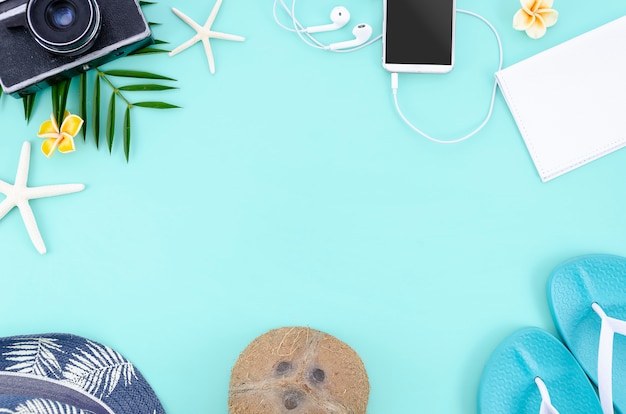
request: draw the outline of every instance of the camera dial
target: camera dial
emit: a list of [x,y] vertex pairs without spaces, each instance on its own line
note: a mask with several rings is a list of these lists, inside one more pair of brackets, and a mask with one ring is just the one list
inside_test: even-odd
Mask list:
[[90,48],[98,35],[100,28],[100,11],[95,0],[29,0],[26,11],[26,20],[35,40],[44,48],[53,53],[67,55],[79,54]]

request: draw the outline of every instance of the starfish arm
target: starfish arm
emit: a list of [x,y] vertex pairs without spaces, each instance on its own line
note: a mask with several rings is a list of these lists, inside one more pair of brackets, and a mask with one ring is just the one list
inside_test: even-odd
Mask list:
[[217,0],[217,1],[212,10],[204,26],[204,28],[209,29],[212,25],[218,13],[221,6],[222,0]]
[[22,202],[18,203],[18,207],[30,238],[35,247],[40,254],[46,254],[46,248],[39,230],[33,213],[31,208],[27,201]]
[[82,184],[63,184],[61,185],[54,185],[35,187],[31,187],[27,188],[24,194],[24,198],[29,199],[34,199],[48,197],[73,193],[78,192],[84,190],[85,186]]
[[19,161],[18,168],[15,181],[15,187],[25,187],[27,182],[29,169],[30,157],[30,142],[25,141],[23,145]]
[[241,36],[224,33],[211,31],[210,33],[210,37],[218,39],[236,41],[245,41],[245,38]]
[[193,28],[196,32],[199,32],[203,30],[203,27],[198,24],[185,14],[179,10],[175,8],[172,8],[172,11],[182,20],[187,24]]
[[211,74],[215,74],[215,63],[210,44],[209,40],[208,39],[203,39],[203,43],[208,62]]
[[179,53],[193,45],[199,41],[200,41],[200,37],[196,35],[192,38],[186,42],[182,44],[170,52],[169,51],[169,56],[173,56]]
[[0,204],[0,219],[1,219],[10,211],[17,205],[14,201],[15,200],[9,199],[8,198],[3,200]]

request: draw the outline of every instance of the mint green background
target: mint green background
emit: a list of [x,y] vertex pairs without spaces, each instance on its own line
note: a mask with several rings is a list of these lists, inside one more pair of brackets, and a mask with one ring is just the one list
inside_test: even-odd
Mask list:
[[[3,95],[1,100],[0,179],[13,181],[23,140],[33,143],[30,185],[85,183],[85,192],[31,202],[49,253],[41,257],[31,244],[16,209],[0,221],[1,303],[0,336],[67,331],[108,344],[132,360],[149,380],[169,413],[226,413],[229,373],[238,355],[252,339],[270,329],[288,325],[306,325],[333,334],[351,345],[364,359],[371,381],[369,413],[475,413],[476,394],[483,365],[500,340],[521,326],[536,325],[554,332],[545,295],[547,275],[559,262],[584,253],[625,254],[626,151],[616,152],[543,185],[540,181],[508,109],[499,93],[491,123],[470,141],[452,146],[432,145],[402,124],[393,107],[388,74],[381,68],[381,43],[348,55],[312,50],[273,23],[271,1],[225,0],[213,29],[246,36],[246,43],[213,41],[217,73],[211,76],[200,44],[171,59],[166,55],[124,59],[108,67],[144,69],[178,78],[178,89],[159,96],[185,108],[167,111],[138,109],[134,112],[131,162],[125,163],[119,138],[111,156],[105,148],[78,139],[76,153],[45,158],[39,150],[38,126],[50,114],[49,93],[42,94],[29,126],[22,120],[21,103]],[[461,136],[479,123],[486,111],[498,55],[493,34],[478,20],[460,14],[457,29],[457,66],[450,75],[401,75],[400,101],[409,119],[429,132],[445,139]],[[594,4],[580,0],[555,0],[561,18],[542,40],[532,40],[510,26],[518,1],[458,0],[458,7],[478,12],[491,21],[502,35],[506,66],[625,14],[626,5],[616,0]],[[145,10],[150,20],[162,23],[154,33],[175,47],[192,36],[192,31],[169,10],[173,5],[203,23],[214,2],[163,1]],[[346,0],[354,24],[364,21],[381,31],[382,1]],[[334,2],[299,0],[297,12],[306,25],[325,23]],[[340,31],[318,37],[325,42],[350,39],[352,24]]]

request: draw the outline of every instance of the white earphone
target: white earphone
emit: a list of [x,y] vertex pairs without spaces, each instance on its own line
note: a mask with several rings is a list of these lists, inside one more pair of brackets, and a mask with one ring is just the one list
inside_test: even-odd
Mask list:
[[329,50],[347,49],[357,47],[367,42],[371,38],[372,32],[372,27],[366,24],[360,24],[355,26],[352,32],[356,39],[330,44],[328,47]]
[[[306,27],[299,22],[295,16],[295,6],[296,0],[293,0],[291,9],[285,4],[285,0],[274,0],[273,12],[276,23],[281,27],[286,30],[297,33],[303,42],[312,47],[323,50],[327,50],[337,52],[349,52],[357,50],[369,45],[380,39],[382,34],[372,39],[373,28],[369,25],[362,22],[353,28],[352,33],[355,39],[330,44],[326,45],[316,39],[312,34],[337,30],[342,28],[350,21],[350,13],[345,7],[341,6],[334,7],[330,14],[330,19],[333,23],[322,25]],[[288,27],[279,21],[276,10],[279,1],[284,10],[292,20],[292,27]]]
[[316,33],[335,30],[339,29],[343,27],[349,22],[350,18],[350,13],[344,6],[338,6],[333,8],[330,15],[330,19],[333,23],[324,25],[309,27],[305,29],[305,33]]

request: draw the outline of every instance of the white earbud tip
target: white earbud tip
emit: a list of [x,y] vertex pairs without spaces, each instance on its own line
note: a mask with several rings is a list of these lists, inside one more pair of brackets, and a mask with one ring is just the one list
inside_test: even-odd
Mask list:
[[343,22],[347,23],[350,19],[350,13],[347,8],[346,8],[342,6],[337,6],[332,9],[331,14],[331,20],[334,22]]

